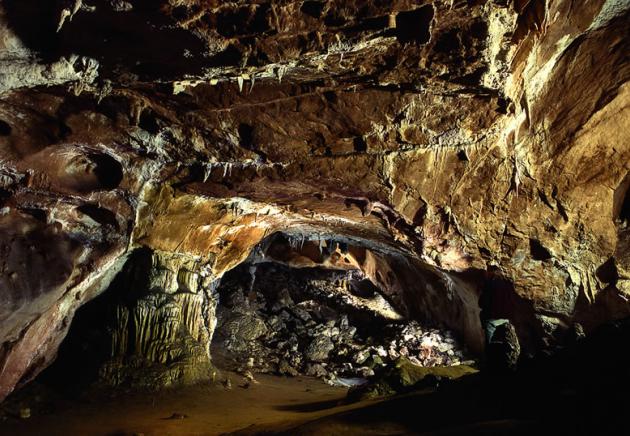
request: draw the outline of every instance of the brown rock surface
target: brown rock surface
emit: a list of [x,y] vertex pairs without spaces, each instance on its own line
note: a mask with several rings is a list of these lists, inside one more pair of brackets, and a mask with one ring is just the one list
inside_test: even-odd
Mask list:
[[351,258],[388,292],[401,295],[411,315],[434,318],[459,332],[477,350],[482,347],[481,318],[502,317],[512,320],[525,351],[550,344],[576,321],[588,330],[601,322],[629,314],[628,200],[630,148],[629,2],[625,0],[571,1],[446,0],[352,1],[111,1],[73,2],[24,0],[3,0],[0,4],[0,378],[0,399],[35,375],[53,359],[76,308],[99,293],[121,267],[126,254],[138,246],[197,257],[218,277],[246,259],[254,248],[275,232],[320,239],[345,238],[361,249]]

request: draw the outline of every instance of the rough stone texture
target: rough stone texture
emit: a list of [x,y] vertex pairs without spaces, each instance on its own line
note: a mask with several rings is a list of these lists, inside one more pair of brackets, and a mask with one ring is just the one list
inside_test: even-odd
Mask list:
[[100,380],[112,386],[119,385],[154,388],[192,383],[213,378],[213,370],[210,361],[210,344],[216,324],[215,310],[217,303],[211,284],[204,277],[205,270],[198,259],[166,253],[139,251],[131,258],[124,274],[111,285],[121,288],[113,291],[120,295],[116,305],[110,305],[112,310],[105,328],[110,342],[110,358],[100,367]]
[[[211,350],[213,360],[218,368],[235,370],[246,374],[250,372],[294,375],[298,373],[320,377],[329,383],[345,385],[361,383],[391,368],[401,356],[417,365],[426,367],[441,366],[452,366],[475,363],[471,356],[448,330],[419,323],[400,314],[396,308],[401,302],[392,300],[366,278],[357,267],[342,263],[346,268],[329,269],[318,266],[311,268],[281,265],[268,255],[263,259],[250,260],[224,275],[217,290],[220,302],[217,309],[218,322]],[[272,243],[267,249],[267,253],[276,249],[276,244]],[[326,255],[327,247],[323,246],[321,254]],[[277,236],[276,241],[283,242],[284,238]],[[330,247],[336,245],[327,240]]]
[[54,356],[76,308],[99,293],[126,252],[138,246],[203,258],[215,277],[242,262],[259,243],[278,230],[311,240],[342,238],[365,250],[365,273],[403,294],[411,315],[439,319],[474,343],[482,336],[480,319],[509,318],[527,351],[553,344],[577,320],[588,330],[605,320],[629,315],[628,203],[630,143],[628,0],[558,1],[493,0],[301,1],[224,2],[192,0],[68,2],[64,1],[2,0],[0,11],[0,398],[36,375]]

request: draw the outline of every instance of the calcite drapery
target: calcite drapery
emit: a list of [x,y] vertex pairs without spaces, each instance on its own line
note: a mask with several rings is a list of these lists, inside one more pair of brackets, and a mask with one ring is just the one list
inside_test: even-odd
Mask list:
[[199,260],[181,255],[140,250],[132,256],[126,269],[112,286],[121,288],[108,291],[117,293],[119,301],[112,308],[114,312],[108,328],[111,344],[111,358],[103,364],[100,373],[100,380],[113,386],[121,384],[154,388],[176,385],[211,379],[214,373],[210,359],[210,345],[216,324],[215,310],[217,302],[212,283],[212,277],[203,277],[206,272]]

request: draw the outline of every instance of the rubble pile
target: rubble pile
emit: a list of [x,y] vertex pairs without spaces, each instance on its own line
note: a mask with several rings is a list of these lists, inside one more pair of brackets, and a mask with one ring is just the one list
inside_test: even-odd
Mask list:
[[[312,269],[293,270],[278,265],[264,264],[257,267],[241,267],[227,276],[219,287],[218,324],[212,353],[214,361],[220,366],[244,372],[257,372],[296,376],[301,374],[323,378],[331,383],[346,384],[360,383],[394,364],[401,356],[418,366],[453,366],[471,362],[465,351],[450,332],[434,328],[428,328],[415,321],[387,318],[367,305],[356,304],[357,298],[347,298],[348,281],[357,279],[356,271],[327,271]],[[363,299],[384,298],[380,294]]]

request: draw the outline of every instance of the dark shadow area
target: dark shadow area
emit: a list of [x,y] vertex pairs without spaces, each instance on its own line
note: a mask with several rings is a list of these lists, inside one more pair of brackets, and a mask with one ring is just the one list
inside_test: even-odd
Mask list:
[[615,262],[615,258],[611,257],[603,264],[598,267],[596,271],[596,275],[598,279],[604,283],[609,284],[615,284],[619,278],[619,274]]
[[551,253],[536,239],[530,239],[530,253],[533,259],[539,261],[543,261],[551,259],[552,257]]
[[396,17],[396,38],[402,43],[407,43],[411,42],[421,44],[427,43],[431,37],[430,29],[434,14],[434,10],[433,5],[429,4],[416,9],[398,13]]
[[624,199],[619,212],[619,221],[623,223],[627,223],[630,219],[630,190],[625,194]]
[[513,283],[507,279],[498,275],[492,274],[486,280],[479,301],[479,305],[481,309],[480,317],[483,326],[488,321],[492,319],[509,319],[516,329],[523,351],[535,350],[539,350],[543,345],[539,338],[544,337],[544,333],[536,328],[540,323],[535,319],[535,312],[532,302],[521,297],[516,293]]
[[159,133],[160,129],[158,119],[154,111],[150,109],[144,109],[141,114],[139,121],[138,126],[147,132],[153,135]]
[[355,137],[353,141],[353,143],[354,151],[359,153],[366,152],[367,150],[367,144],[365,140],[361,137]]
[[288,431],[268,434],[328,434],[332,431],[342,429],[338,434],[391,434],[391,429],[399,429],[395,434],[466,435],[526,435],[537,434],[612,435],[627,434],[630,428],[627,412],[630,400],[626,393],[630,387],[630,350],[626,345],[630,339],[630,319],[604,325],[586,338],[552,356],[542,356],[524,362],[516,372],[501,376],[483,373],[468,376],[453,382],[442,381],[431,393],[421,392],[398,397],[352,411],[320,419]]
[[132,11],[116,12],[108,1],[96,0],[89,4],[96,7],[97,13],[79,10],[71,21],[67,20],[57,33],[57,28],[62,9],[61,2],[30,0],[5,0],[3,4],[9,26],[25,44],[46,62],[53,62],[61,57],[76,54],[97,59],[101,65],[99,71],[103,78],[112,77],[121,72],[120,67],[127,68],[142,79],[160,78],[169,79],[183,74],[198,72],[202,66],[205,45],[200,39],[183,29],[178,29],[173,22],[159,11],[159,3],[146,0],[136,1]]
[[0,120],[0,136],[8,136],[11,134],[12,130],[11,126],[6,122],[2,120]]
[[19,210],[31,216],[39,221],[43,223],[47,223],[47,213],[45,210],[38,208],[21,207]]
[[104,153],[93,153],[88,156],[90,160],[96,164],[94,171],[99,183],[101,189],[109,190],[117,188],[121,182],[123,177],[123,172],[121,163],[111,156]]
[[301,12],[310,16],[314,18],[320,18],[323,12],[323,10],[327,3],[320,1],[314,1],[308,0],[310,1],[304,1],[300,9]]
[[112,357],[112,332],[116,327],[117,320],[115,308],[119,305],[131,305],[137,297],[127,292],[129,277],[134,276],[142,279],[143,275],[137,273],[150,267],[150,257],[147,250],[139,249],[130,256],[130,260],[126,267],[118,274],[106,291],[81,307],[76,313],[66,338],[60,345],[56,360],[45,370],[39,376],[36,382],[64,396],[77,397],[89,392],[90,386],[99,380],[99,370],[104,362]]
[[270,3],[262,3],[253,8],[247,5],[234,10],[230,10],[213,16],[211,22],[216,28],[218,33],[227,38],[237,37],[242,35],[259,34],[269,31],[271,28],[269,23],[270,7]]
[[323,401],[291,405],[284,405],[273,407],[277,410],[288,411],[292,411],[306,413],[330,409],[340,406],[340,402],[336,400],[331,400],[329,401]]

